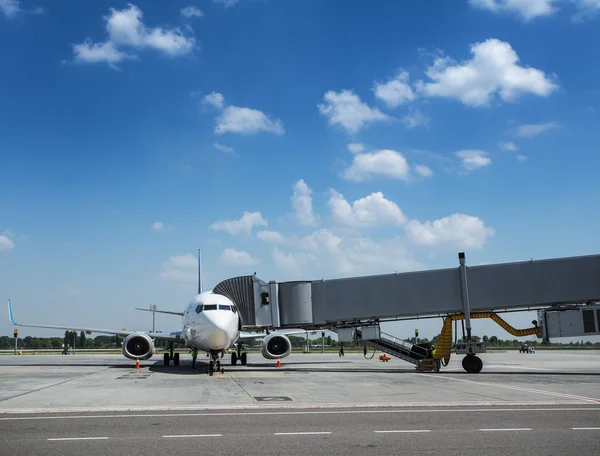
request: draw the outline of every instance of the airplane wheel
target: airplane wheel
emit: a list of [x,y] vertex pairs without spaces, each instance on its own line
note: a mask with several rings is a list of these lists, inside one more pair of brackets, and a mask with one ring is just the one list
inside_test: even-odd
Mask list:
[[179,366],[179,353],[175,353],[174,356],[174,364],[175,366]]
[[165,353],[164,356],[164,366],[169,366],[170,362],[170,358],[168,353]]
[[231,357],[231,365],[235,366],[237,362],[237,354],[234,352],[232,352]]
[[224,371],[224,368],[221,368],[221,372],[223,375]]
[[242,365],[246,365],[247,363],[247,353],[245,352],[241,354],[241,363]]
[[463,358],[462,366],[469,373],[478,373],[482,370],[483,364],[482,360],[478,357],[474,355],[468,355]]

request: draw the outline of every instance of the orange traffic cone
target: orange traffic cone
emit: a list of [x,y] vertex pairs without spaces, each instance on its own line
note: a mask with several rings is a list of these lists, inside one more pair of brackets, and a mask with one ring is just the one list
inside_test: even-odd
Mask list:
[[279,357],[277,360],[276,368],[281,368],[281,364],[280,359]]
[[139,358],[136,358],[136,363],[135,367],[136,369],[140,369],[140,367]]

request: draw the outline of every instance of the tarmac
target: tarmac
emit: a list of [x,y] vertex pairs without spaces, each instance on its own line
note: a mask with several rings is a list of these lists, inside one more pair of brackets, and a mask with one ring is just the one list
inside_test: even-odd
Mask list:
[[516,350],[508,352],[490,352],[480,355],[485,364],[480,374],[467,374],[461,366],[461,356],[452,356],[450,363],[438,373],[417,373],[413,365],[395,358],[385,363],[378,359],[379,353],[369,360],[361,354],[348,353],[343,357],[329,353],[293,354],[281,360],[282,368],[276,368],[276,360],[267,360],[258,353],[249,353],[247,366],[230,366],[228,355],[223,360],[224,373],[207,374],[205,360],[199,356],[196,370],[192,369],[190,356],[183,354],[180,366],[163,367],[161,354],[140,363],[140,369],[135,369],[135,362],[120,355],[54,355],[0,356],[0,415],[30,413],[216,410],[221,409],[308,408],[371,407],[419,407],[600,405],[600,351],[538,351],[533,354],[521,354]]
[[534,354],[520,354],[516,351],[481,354],[485,366],[480,374],[467,374],[461,367],[461,356],[456,356],[438,373],[417,373],[413,366],[395,358],[387,362],[364,358],[362,354],[294,354],[282,360],[282,367],[256,353],[250,353],[247,366],[231,366],[224,362],[225,374],[208,375],[201,357],[194,371],[189,356],[183,356],[181,366],[163,367],[161,356],[142,362],[140,369],[122,355],[54,355],[0,356],[0,454],[47,454],[101,456],[110,455],[143,456],[154,454],[282,455],[323,454],[357,456],[369,453],[384,454],[526,456],[600,453],[600,351],[539,351]]

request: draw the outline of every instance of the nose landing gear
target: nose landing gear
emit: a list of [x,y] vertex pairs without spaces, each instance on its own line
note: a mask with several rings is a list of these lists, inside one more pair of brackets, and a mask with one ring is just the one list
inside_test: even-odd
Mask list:
[[224,373],[224,368],[222,368],[220,363],[219,354],[217,353],[211,353],[211,359],[209,363],[208,372],[210,374],[214,373],[215,371],[218,372]]

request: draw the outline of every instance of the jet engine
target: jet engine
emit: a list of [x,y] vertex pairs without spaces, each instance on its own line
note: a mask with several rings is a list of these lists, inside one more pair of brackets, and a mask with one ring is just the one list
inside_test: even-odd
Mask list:
[[129,359],[137,359],[146,360],[153,356],[155,349],[153,339],[145,334],[130,334],[124,339],[122,346],[122,354]]
[[279,334],[270,334],[261,340],[261,353],[265,358],[270,359],[282,358],[287,357],[291,353],[292,347],[291,342],[287,336]]

